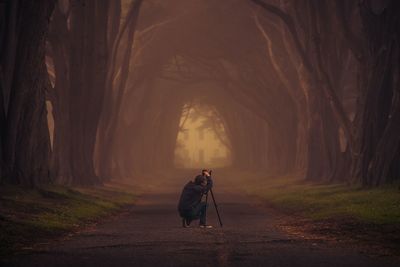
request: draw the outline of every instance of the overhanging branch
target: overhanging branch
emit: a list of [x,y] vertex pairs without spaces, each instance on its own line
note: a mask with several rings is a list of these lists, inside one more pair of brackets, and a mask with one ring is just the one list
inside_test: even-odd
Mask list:
[[303,48],[298,35],[293,18],[288,14],[277,7],[273,5],[269,4],[266,3],[261,0],[251,0],[250,1],[254,2],[254,3],[270,13],[280,18],[286,25],[288,29],[291,34],[295,44],[295,46],[299,53],[305,67],[311,72],[313,71],[312,65],[308,59],[305,52],[304,48]]

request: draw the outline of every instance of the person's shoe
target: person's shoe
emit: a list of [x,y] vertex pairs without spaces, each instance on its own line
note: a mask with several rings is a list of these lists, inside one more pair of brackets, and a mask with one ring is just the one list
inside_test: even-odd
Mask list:
[[214,227],[210,225],[200,224],[199,227],[202,228],[206,228],[209,229]]
[[189,224],[188,224],[186,219],[184,218],[182,218],[182,227],[187,228],[189,227]]

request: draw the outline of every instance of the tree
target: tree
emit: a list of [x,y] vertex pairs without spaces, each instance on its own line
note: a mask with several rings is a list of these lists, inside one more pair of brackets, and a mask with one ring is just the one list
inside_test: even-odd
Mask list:
[[55,123],[52,164],[52,170],[57,182],[64,184],[75,184],[84,185],[95,184],[100,182],[95,172],[93,159],[98,123],[99,123],[106,86],[105,78],[107,74],[108,58],[108,33],[109,2],[104,0],[100,1],[86,0],[88,1],[70,1],[67,7],[63,6],[59,3],[54,13],[51,28],[51,34],[49,40],[51,50],[50,54],[54,62],[55,86],[48,95],[53,107],[53,115]]
[[54,7],[54,1],[35,2],[31,1],[2,1],[0,8],[2,16],[0,31],[1,39],[0,69],[1,109],[0,115],[1,131],[1,176],[9,182],[32,186],[42,183],[49,182],[49,163],[50,143],[47,122],[45,98],[45,93],[49,86],[44,58],[45,54],[45,40],[48,29],[49,19]]

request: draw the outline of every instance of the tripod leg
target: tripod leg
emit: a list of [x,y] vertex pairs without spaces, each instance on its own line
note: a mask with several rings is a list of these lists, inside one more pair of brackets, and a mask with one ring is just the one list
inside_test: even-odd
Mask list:
[[205,223],[206,225],[207,216],[207,212],[208,198],[208,191],[206,194],[206,199],[205,203],[206,201],[205,212],[204,210],[205,214],[204,216],[205,218]]
[[223,226],[219,213],[218,209],[213,193],[211,189],[210,190],[213,201],[216,211],[219,221],[221,227]]

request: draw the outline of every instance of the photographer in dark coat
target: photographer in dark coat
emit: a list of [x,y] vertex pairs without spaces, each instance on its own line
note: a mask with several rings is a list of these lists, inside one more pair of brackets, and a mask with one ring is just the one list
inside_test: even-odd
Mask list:
[[211,228],[211,226],[206,225],[206,212],[207,204],[201,201],[203,194],[207,194],[212,187],[213,186],[213,182],[211,178],[210,172],[206,170],[202,170],[202,174],[195,177],[194,181],[188,182],[183,189],[178,206],[179,213],[182,218],[182,227],[188,227],[193,220],[200,219],[199,226],[205,228]]

